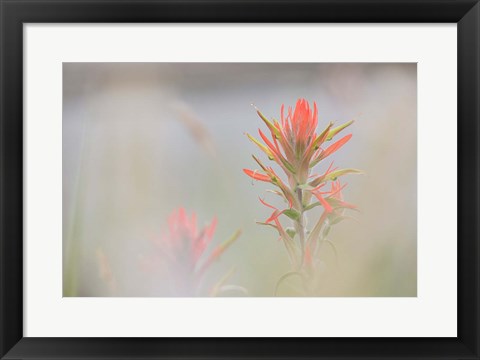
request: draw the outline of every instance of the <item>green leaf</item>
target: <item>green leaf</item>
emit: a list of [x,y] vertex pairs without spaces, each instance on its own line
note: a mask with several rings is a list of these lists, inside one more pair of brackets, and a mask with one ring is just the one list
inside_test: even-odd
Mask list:
[[296,233],[295,229],[291,228],[287,228],[286,231],[289,236],[293,239],[295,237]]
[[252,158],[257,162],[262,169],[264,171],[268,173],[268,171],[266,167],[256,156],[252,154]]
[[266,192],[272,193],[277,195],[283,198],[284,200],[284,196],[282,192],[275,190],[267,189]]
[[319,134],[312,145],[312,147],[313,151],[317,150],[321,144],[325,139],[325,135],[327,135],[327,132],[329,132],[331,127],[334,125],[332,124],[334,123],[330,122],[329,123],[325,129]]
[[256,224],[264,226],[269,226],[274,228],[277,229],[277,226],[273,224],[269,223],[261,222],[257,221]]
[[332,180],[336,180],[338,177],[349,174],[363,174],[363,172],[361,170],[349,168],[350,169],[342,169],[334,171],[330,173],[325,177],[324,181]]
[[354,220],[356,219],[350,216],[345,216],[341,215],[343,216],[337,216],[333,219],[329,220],[331,221],[331,225],[335,225],[339,223],[344,220],[350,219]]
[[342,169],[336,170],[331,172],[325,176],[321,176],[316,178],[309,183],[308,185],[312,187],[316,187],[322,183],[332,180],[336,180],[338,177],[349,174],[364,174],[361,170],[350,168],[346,168],[348,169]]
[[284,213],[286,216],[295,221],[297,221],[300,217],[300,213],[294,209],[292,208],[285,210]]
[[269,129],[277,138],[280,136],[280,132],[279,131],[270,120],[268,120],[255,106],[256,111],[259,116],[264,122]]
[[[359,211],[357,208],[349,206],[345,206],[347,205],[351,205],[340,200],[330,197],[325,200],[335,209],[343,209],[341,208],[349,209],[357,211]],[[307,211],[312,209],[323,204],[317,201],[310,204],[306,207],[305,206],[304,211]]]
[[335,128],[330,130],[329,132],[326,140],[329,141],[337,134],[344,129],[349,126],[354,122],[354,119]]
[[324,231],[323,235],[324,237],[328,236],[329,233],[331,229],[331,226],[327,226]]
[[240,229],[238,229],[226,240],[219,245],[218,248],[222,252],[225,250],[239,238],[242,232]]
[[345,202],[341,200],[335,198],[329,197],[330,198],[326,198],[326,199],[334,209],[340,209],[344,208],[345,209],[349,209],[357,211],[359,211],[356,207],[352,207],[352,205]]
[[301,185],[297,185],[297,189],[298,188],[302,190],[307,190],[309,191],[314,189],[314,187],[309,184],[299,184]]
[[311,210],[312,209],[316,207],[316,206],[320,206],[321,204],[321,203],[317,201],[317,202],[312,203],[305,207],[304,210],[305,211]]
[[267,155],[269,159],[273,160],[273,156],[270,150],[258,140],[249,134],[247,132],[247,137],[255,144]]
[[287,169],[288,170],[293,174],[296,174],[295,168],[285,159],[281,155],[280,159],[282,163]]

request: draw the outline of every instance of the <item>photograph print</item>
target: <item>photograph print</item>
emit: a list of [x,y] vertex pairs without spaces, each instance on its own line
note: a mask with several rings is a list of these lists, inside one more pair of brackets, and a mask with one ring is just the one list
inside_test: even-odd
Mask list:
[[417,65],[413,63],[63,63],[62,185],[63,189],[63,297],[417,297]]

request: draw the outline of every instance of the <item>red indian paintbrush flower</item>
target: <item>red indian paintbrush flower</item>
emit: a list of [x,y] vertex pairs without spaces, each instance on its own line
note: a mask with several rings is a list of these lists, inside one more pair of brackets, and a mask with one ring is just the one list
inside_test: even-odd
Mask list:
[[216,247],[209,253],[207,253],[207,247],[211,244],[217,223],[216,217],[208,224],[202,228],[197,227],[197,218],[194,212],[189,217],[183,208],[180,208],[173,212],[168,219],[168,232],[162,237],[155,242],[156,246],[160,253],[157,259],[162,259],[172,280],[174,287],[173,294],[179,296],[188,296],[197,295],[204,275],[210,267],[240,235],[240,231],[235,232],[229,239]]
[[[340,149],[351,139],[352,135],[348,134],[337,140],[332,141],[339,133],[353,123],[353,120],[336,127],[330,122],[321,131],[317,133],[318,119],[318,110],[315,102],[312,109],[306,99],[299,99],[294,109],[289,107],[285,115],[284,105],[281,106],[280,121],[267,119],[258,109],[258,114],[268,128],[268,137],[260,128],[258,131],[261,141],[247,133],[248,138],[259,147],[266,156],[280,167],[286,177],[284,182],[271,166],[266,166],[258,157],[252,156],[260,168],[256,170],[244,169],[245,174],[256,180],[270,183],[278,189],[273,192],[285,200],[287,208],[280,210],[260,199],[265,206],[273,209],[272,215],[262,224],[274,227],[279,233],[284,242],[293,265],[298,269],[302,269],[305,258],[311,258],[309,243],[318,241],[319,233],[329,217],[336,216],[339,208],[352,208],[352,205],[345,203],[338,197],[342,188],[338,182],[334,182],[338,177],[348,174],[360,172],[354,169],[339,169],[333,167],[333,162],[329,165],[326,171],[320,174],[313,173],[313,168]],[[317,206],[322,206],[324,211],[310,232],[306,227],[306,220],[305,213]],[[293,220],[294,229],[284,229],[279,219],[282,214]],[[326,185],[331,182],[331,186]]]

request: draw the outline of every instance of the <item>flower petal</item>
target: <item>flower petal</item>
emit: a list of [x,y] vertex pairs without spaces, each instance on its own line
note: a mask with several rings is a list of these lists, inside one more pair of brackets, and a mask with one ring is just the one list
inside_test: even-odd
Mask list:
[[327,213],[331,213],[333,209],[332,208],[330,204],[323,198],[319,192],[312,192],[313,195],[317,198],[324,208]]
[[258,171],[254,171],[247,169],[243,169],[244,173],[256,180],[267,182],[271,182],[271,180],[269,176],[262,174],[258,173]]
[[323,159],[332,154],[341,148],[344,144],[348,142],[352,136],[352,134],[350,134],[345,136],[327,148],[320,154],[320,158]]

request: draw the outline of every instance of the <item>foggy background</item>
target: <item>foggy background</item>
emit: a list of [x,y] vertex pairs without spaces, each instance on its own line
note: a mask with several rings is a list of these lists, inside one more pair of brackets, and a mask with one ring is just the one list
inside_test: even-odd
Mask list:
[[[319,110],[319,133],[330,120],[338,125],[352,119],[356,122],[341,134],[354,134],[348,143],[315,169],[319,174],[334,160],[337,167],[362,169],[366,175],[347,175],[341,180],[348,185],[343,192],[345,200],[358,206],[359,212],[349,211],[357,220],[343,221],[331,230],[330,239],[337,245],[338,265],[327,248],[322,256],[327,267],[322,296],[417,296],[416,207],[417,203],[416,140],[416,64],[328,64],[118,63],[63,63],[63,296],[164,296],[161,277],[143,268],[142,262],[154,249],[151,239],[165,232],[168,216],[179,206],[197,214],[199,225],[206,225],[216,216],[219,223],[212,242],[212,248],[228,238],[237,229],[242,229],[242,235],[210,270],[211,279],[218,279],[234,266],[236,270],[229,282],[247,288],[249,296],[272,296],[276,280],[290,268],[286,251],[275,230],[255,224],[269,217],[272,211],[258,202],[259,196],[273,203],[275,197],[264,192],[272,185],[253,181],[243,173],[242,168],[257,169],[251,155],[261,152],[243,133],[257,134],[257,129],[266,127],[250,104],[254,104],[269,118],[280,118],[280,105],[293,106],[299,97],[316,102]],[[244,296],[238,292],[229,296]]]

